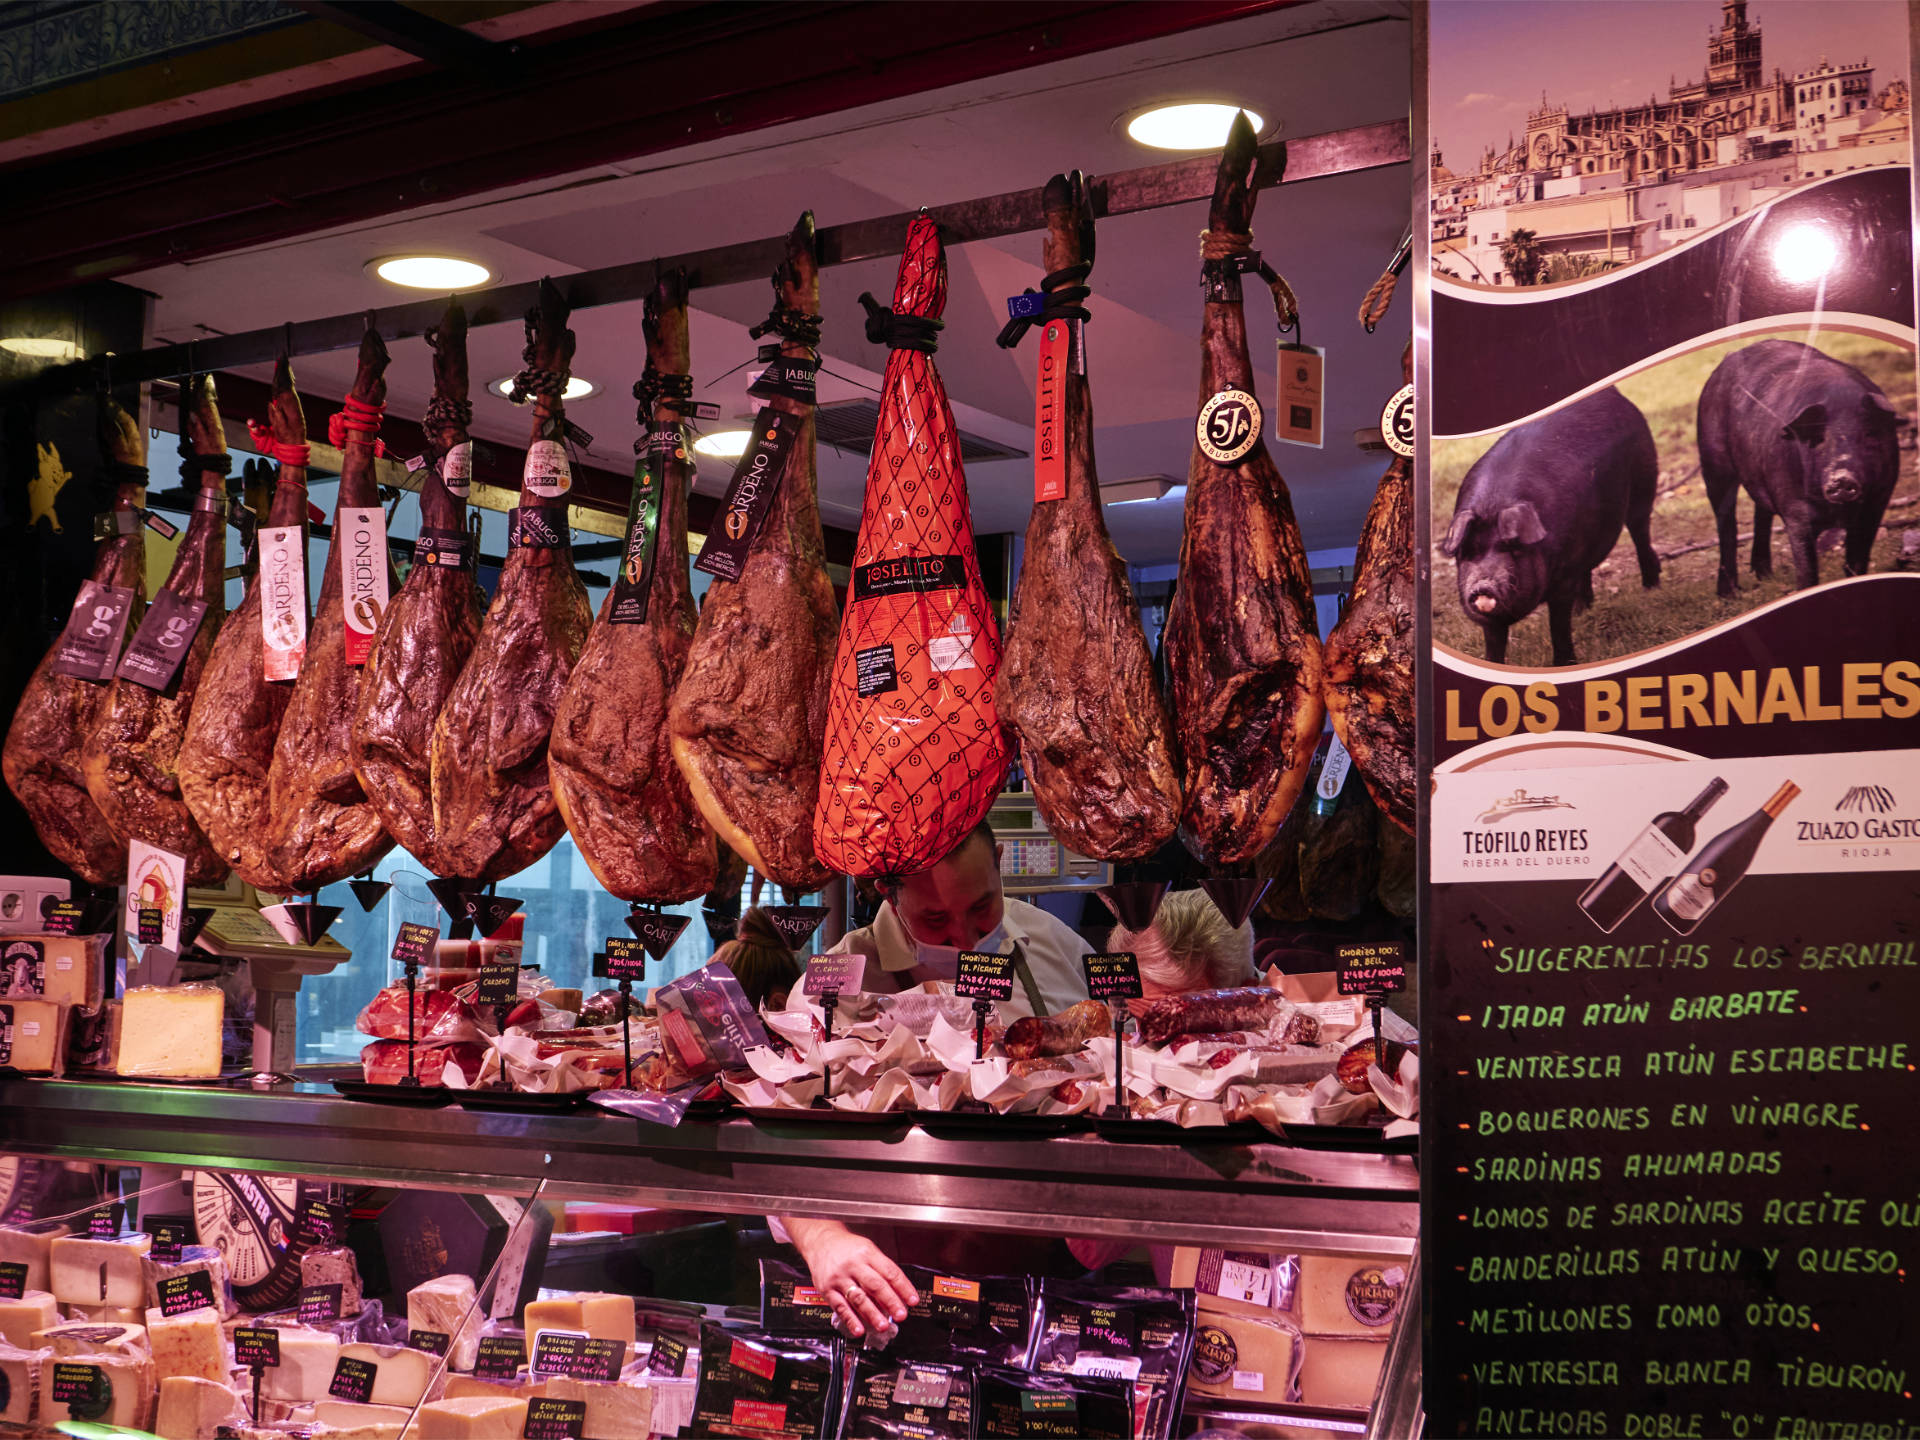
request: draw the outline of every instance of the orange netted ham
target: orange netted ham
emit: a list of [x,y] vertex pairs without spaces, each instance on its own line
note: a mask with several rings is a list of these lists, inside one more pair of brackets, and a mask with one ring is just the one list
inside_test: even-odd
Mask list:
[[1010,755],[992,693],[1001,647],[977,561],[958,438],[946,393],[931,357],[948,289],[944,256],[934,222],[922,214],[910,223],[891,310],[881,309],[867,296],[869,340],[890,345],[846,612],[839,638],[829,693],[825,754],[813,829],[815,852],[825,865],[852,876],[910,875],[937,864],[984,817],[1001,785]]

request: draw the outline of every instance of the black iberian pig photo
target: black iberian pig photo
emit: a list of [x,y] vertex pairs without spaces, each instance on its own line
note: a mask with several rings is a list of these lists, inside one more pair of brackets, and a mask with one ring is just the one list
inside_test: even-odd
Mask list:
[[1770,577],[1772,526],[1776,515],[1783,521],[1795,569],[1795,588],[1808,588],[1819,582],[1816,542],[1823,530],[1845,527],[1845,575],[1861,575],[1868,571],[1871,549],[1898,477],[1897,415],[1881,389],[1861,371],[1800,342],[1769,339],[1732,352],[1718,365],[1702,390],[1698,408],[1698,453],[1707,494],[1716,518],[1719,544],[1718,595],[1737,594],[1737,496],[1743,485],[1756,506],[1750,564],[1756,578]]
[[1456,561],[1460,601],[1466,616],[1484,630],[1487,660],[1504,661],[1510,628],[1546,602],[1554,665],[1575,664],[1571,615],[1593,602],[1591,571],[1608,557],[1624,526],[1633,538],[1644,588],[1658,586],[1661,565],[1650,540],[1650,519],[1657,483],[1657,454],[1650,428],[1637,406],[1610,387],[1565,408],[1507,432],[1472,467],[1463,481],[1442,553]]

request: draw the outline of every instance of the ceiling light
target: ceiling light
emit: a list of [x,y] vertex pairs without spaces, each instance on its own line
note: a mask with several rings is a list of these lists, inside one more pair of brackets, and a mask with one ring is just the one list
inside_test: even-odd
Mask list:
[[1773,245],[1772,252],[1774,266],[1781,279],[1791,284],[1804,284],[1819,281],[1832,269],[1838,259],[1838,248],[1830,231],[1822,225],[1802,224],[1785,231]]
[[0,348],[27,358],[61,360],[73,360],[81,358],[82,353],[80,347],[71,341],[51,338],[25,337],[0,338]]
[[694,448],[699,454],[715,458],[736,459],[744,454],[751,440],[752,431],[745,429],[719,431],[699,437],[694,443]]
[[[1133,117],[1126,126],[1128,136],[1140,144],[1159,149],[1204,151],[1221,148],[1226,141],[1233,119],[1242,107],[1219,103],[1179,103],[1152,108]],[[1248,119],[1257,135],[1264,129],[1265,121],[1259,114],[1247,109]]]
[[[571,402],[597,394],[602,387],[598,383],[589,381],[577,375],[570,375],[562,398],[563,402]],[[487,388],[493,393],[504,398],[509,398],[515,381],[513,377],[504,377],[489,383]]]
[[492,278],[492,272],[485,266],[473,261],[449,256],[420,254],[383,257],[368,263],[378,278],[403,287],[443,292],[471,289],[486,283]]
[[1099,487],[1103,505],[1113,505],[1157,501],[1169,493],[1175,483],[1171,476],[1153,475],[1104,484]]

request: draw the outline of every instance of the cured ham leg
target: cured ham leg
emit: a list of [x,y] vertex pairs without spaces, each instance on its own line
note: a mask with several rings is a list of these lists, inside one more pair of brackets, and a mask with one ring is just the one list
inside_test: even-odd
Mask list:
[[[553,792],[568,830],[599,882],[616,898],[665,904],[704,896],[715,881],[718,848],[672,755],[667,725],[668,700],[687,663],[697,615],[688,575],[687,496],[694,466],[675,398],[643,380],[642,391],[654,394],[643,444],[649,447],[648,486],[658,486],[658,517],[650,575],[631,531],[622,582],[611,588],[574,667],[554,719],[548,762]],[[649,377],[677,377],[689,374],[686,274],[678,270],[662,278],[645,304],[644,325]]]
[[[110,682],[60,673],[53,669],[63,643],[57,641],[33,672],[15,710],[0,758],[6,783],[22,804],[43,844],[56,859],[92,885],[119,884],[126,878],[128,848],[88,793],[81,760],[84,741],[97,722],[108,698]],[[91,585],[132,591],[134,599],[120,635],[121,648],[139,621],[144,594],[145,533],[139,519],[146,483],[144,434],[138,424],[117,402],[103,400],[99,426],[112,498],[108,519],[112,529],[98,545],[89,578]]]
[[[1217,866],[1250,861],[1271,841],[1301,792],[1324,719],[1321,654],[1308,564],[1288,491],[1261,437],[1259,422],[1225,392],[1251,396],[1254,386],[1239,276],[1225,259],[1208,261],[1210,289],[1203,326],[1202,419],[1190,464],[1179,582],[1170,610],[1165,641],[1178,739],[1185,767],[1183,828],[1197,854]],[[1248,250],[1258,161],[1254,134],[1243,113],[1236,117],[1221,160],[1209,217],[1209,246],[1227,254]],[[1208,447],[1234,458],[1215,459]]]
[[573,567],[563,497],[570,480],[564,449],[565,419],[561,399],[575,344],[564,301],[552,283],[543,281],[538,302],[527,318],[526,381],[535,393],[533,431],[519,507],[511,516],[510,549],[476,645],[436,720],[430,754],[435,851],[445,875],[490,882],[513,874],[548,852],[566,828],[552,793],[547,754],[553,718],[593,619],[586,592]]
[[[994,692],[1001,713],[1018,736],[1035,797],[1054,837],[1074,853],[1110,860],[1139,859],[1161,848],[1180,822],[1181,787],[1172,752],[1171,723],[1152,672],[1152,660],[1125,568],[1104,524],[1093,452],[1093,414],[1083,353],[1068,358],[1060,389],[1064,404],[1065,496],[1035,503],[1027,530],[1025,560],[1009,614],[1009,640]],[[1053,276],[1093,261],[1093,215],[1082,175],[1055,176],[1046,188],[1045,268]]]
[[[268,776],[275,744],[294,687],[292,681],[265,678],[262,617],[264,579],[257,575],[242,601],[220,630],[201,681],[200,695],[189,718],[179,760],[180,787],[185,802],[215,851],[249,884],[276,894],[288,891],[287,876],[273,863],[269,838]],[[305,463],[306,437],[304,417],[286,356],[276,367],[269,409],[270,447],[281,462],[265,526],[305,528],[308,500]],[[303,588],[296,599],[303,616],[307,602],[302,569]]]
[[183,422],[199,484],[194,508],[163,590],[184,602],[201,601],[207,607],[172,681],[163,694],[127,678],[115,678],[101,714],[82,750],[82,769],[89,794],[122,843],[135,839],[183,857],[188,885],[218,884],[228,873],[228,864],[213,850],[182,798],[177,767],[188,719],[224,616],[225,507],[223,481],[229,462],[213,381],[203,375],[182,397]]
[[349,744],[355,774],[389,834],[433,873],[446,874],[434,837],[429,755],[434,724],[475,646],[486,610],[486,597],[474,577],[474,558],[465,536],[465,501],[470,489],[471,449],[467,428],[471,417],[464,308],[451,301],[441,323],[426,336],[433,350],[434,393],[424,422],[429,458],[421,488],[421,534],[410,573],[385,614],[363,677]]
[[[728,845],[763,874],[798,894],[818,889],[830,873],[814,854],[811,820],[818,798],[828,690],[839,623],[832,582],[826,571],[817,496],[814,406],[786,395],[772,395],[767,404],[795,419],[797,429],[768,512],[756,534],[738,581],[715,579],[706,593],[687,666],[673,697],[669,720],[674,755],[706,820]],[[774,276],[782,359],[813,364],[820,300],[812,215],[809,211],[789,234],[786,261]]]

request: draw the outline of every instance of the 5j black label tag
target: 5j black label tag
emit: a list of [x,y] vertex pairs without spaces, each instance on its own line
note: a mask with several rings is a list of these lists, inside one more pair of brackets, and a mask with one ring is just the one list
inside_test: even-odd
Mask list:
[[956,993],[963,997],[976,1000],[1005,1001],[1012,999],[1015,975],[1015,956],[986,952],[963,952],[959,954],[956,981]]
[[90,580],[84,582],[55,650],[51,672],[92,682],[111,681],[118,664],[135,596],[132,588],[101,585]]
[[242,1326],[233,1331],[236,1364],[249,1369],[262,1368],[277,1368],[280,1364],[280,1337],[277,1328]]
[[739,580],[752,543],[784,473],[787,452],[802,421],[768,406],[757,417],[750,442],[738,463],[694,568],[728,581]]
[[184,1247],[192,1242],[194,1223],[191,1217],[186,1215],[151,1215],[146,1218],[143,1227],[152,1237],[150,1255],[156,1261],[165,1263],[178,1262]]
[[192,645],[207,609],[206,601],[185,599],[173,591],[163,589],[145,612],[139,628],[116,669],[115,676],[163,693],[172,685]]
[[164,1277],[156,1285],[159,1308],[164,1316],[172,1316],[203,1308],[216,1308],[211,1275],[207,1270],[198,1270],[184,1274]]
[[416,540],[413,556],[413,564],[458,569],[471,569],[471,547],[465,533],[459,530],[423,529]]
[[566,506],[523,505],[512,510],[509,515],[509,548],[563,549],[570,543]]
[[524,1362],[525,1352],[522,1338],[515,1336],[484,1336],[479,1339],[474,1374],[476,1379],[510,1380],[515,1378]]
[[352,1403],[370,1403],[378,1369],[377,1364],[351,1357],[339,1357],[328,1391],[331,1397]]
[[818,362],[804,358],[780,356],[776,353],[767,363],[761,374],[748,388],[748,395],[762,399],[782,397],[810,405],[816,404],[816,374]]

